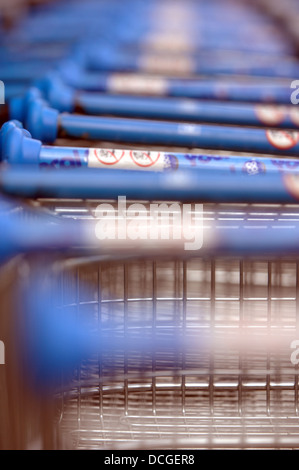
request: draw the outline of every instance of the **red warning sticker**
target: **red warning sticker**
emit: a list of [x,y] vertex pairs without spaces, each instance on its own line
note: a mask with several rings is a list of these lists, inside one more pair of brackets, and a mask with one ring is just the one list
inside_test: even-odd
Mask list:
[[122,158],[123,157],[125,152],[122,150],[114,150],[98,149],[94,149],[94,154],[98,161],[104,165],[114,165],[118,163]]
[[285,107],[281,106],[263,105],[258,105],[255,107],[255,111],[256,115],[260,122],[266,125],[271,126],[277,125],[279,124],[285,119],[286,115],[286,111]]
[[268,140],[275,148],[280,149],[289,149],[295,147],[299,140],[299,132],[295,131],[279,130],[268,130],[267,129],[266,134]]
[[131,150],[130,155],[133,161],[137,166],[142,167],[150,167],[156,164],[160,157],[160,153],[154,152],[133,151],[132,152]]
[[88,162],[88,167],[114,168],[123,169],[147,169],[157,171],[162,171],[169,166],[168,160],[163,153],[153,151],[131,150],[109,149],[89,149]]

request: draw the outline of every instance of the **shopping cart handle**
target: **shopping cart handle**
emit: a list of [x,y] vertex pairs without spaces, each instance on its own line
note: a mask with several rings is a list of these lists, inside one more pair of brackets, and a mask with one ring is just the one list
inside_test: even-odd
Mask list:
[[75,89],[68,85],[64,83],[58,74],[52,74],[48,81],[47,91],[46,98],[49,102],[51,106],[61,112],[73,112],[75,108],[75,97],[76,93]]
[[[56,71],[64,83],[78,90],[105,92],[108,93],[131,93],[136,94],[136,89],[134,85],[137,81],[139,88],[141,87],[146,93],[150,92],[151,95],[187,98],[222,101],[261,103],[270,103],[290,105],[290,89],[289,84],[278,82],[272,78],[266,81],[254,82],[243,82],[237,77],[228,80],[219,75],[218,77],[214,76],[208,79],[200,77],[186,77],[182,78],[178,77],[163,75],[148,75],[144,72],[134,73],[121,71],[117,72],[101,71],[97,72],[88,70],[72,59],[70,59],[57,66]],[[48,75],[35,81],[36,86],[43,89],[47,83],[47,77],[52,74],[46,74]]]
[[34,133],[34,137],[38,139],[52,142],[56,139],[57,131],[57,121],[59,113],[57,110],[49,107],[47,102],[43,98],[41,91],[36,87],[32,87],[22,96],[13,97],[9,105],[9,113],[12,120],[19,121],[23,124],[26,122],[27,124],[26,128],[30,131],[31,134]]
[[24,122],[29,104],[32,100],[39,99],[43,99],[42,93],[38,87],[30,87],[24,94],[14,97],[10,100],[9,105],[9,111],[11,119],[19,121],[22,123]]
[[[156,87],[151,88],[150,78],[137,80],[134,76],[121,79],[116,78],[116,88],[113,93],[92,92],[76,89],[66,83],[56,71],[46,77],[42,84],[36,84],[37,90],[32,89],[22,97],[18,97],[10,102],[11,118],[24,122],[26,115],[26,110],[31,99],[45,98],[51,107],[61,112],[72,113],[76,111],[89,115],[104,115],[151,119],[159,119],[182,122],[204,123],[259,127],[264,128],[269,126],[280,129],[298,129],[298,122],[292,105],[286,106],[265,105],[253,103],[241,103],[211,100],[198,100],[189,98],[162,96],[153,96]],[[131,86],[131,93],[124,91],[120,91],[122,86]],[[118,91],[117,86],[121,86]]]
[[2,169],[0,176],[0,188],[5,194],[28,198],[43,197],[77,199],[117,199],[120,195],[132,200],[178,201],[215,202],[298,203],[298,174],[274,172],[267,174],[259,173],[253,176],[246,174],[236,174],[227,172],[224,176],[223,171],[195,171],[191,168],[182,170],[178,172],[172,171],[161,172],[111,169],[71,168],[67,170],[31,168],[31,165],[11,165]]
[[27,116],[26,123],[26,127],[34,138],[38,139],[44,142],[53,142],[56,140],[58,132],[58,123],[59,111],[53,108],[49,107],[47,103],[42,99],[37,99],[30,101]]
[[92,249],[92,243],[95,250],[98,248],[98,244],[94,243],[86,227],[81,222],[72,219],[62,220],[49,214],[35,208],[34,210],[28,206],[16,202],[16,200],[0,196],[0,231],[1,235],[0,246],[0,265],[6,262],[16,255],[34,253],[55,253],[78,252],[78,249],[85,252]]
[[277,158],[236,156],[206,155],[191,153],[179,153],[159,151],[152,152],[145,149],[141,151],[126,149],[120,149],[116,151],[112,149],[56,146],[42,145],[41,141],[32,138],[30,133],[22,128],[22,124],[18,121],[14,120],[5,123],[0,130],[0,160],[13,164],[21,164],[28,163],[36,166],[57,168],[84,167],[104,169],[132,169],[140,171],[157,171],[161,172],[172,170],[190,169],[194,171],[215,173],[220,170],[224,175],[233,174],[237,180],[239,174],[252,177],[261,174],[280,173],[299,173],[299,160],[292,158]]
[[298,156],[299,148],[299,131],[278,131],[271,129],[253,128],[179,122],[114,117],[79,115],[68,113],[61,113],[56,109],[52,108],[44,99],[30,99],[25,120],[25,127],[31,134],[33,138],[38,139],[45,143],[53,143],[57,138],[62,136],[81,139],[86,138],[93,140],[104,140],[114,142],[127,142],[145,145],[153,145],[174,146],[192,148],[196,147],[217,150],[215,149],[245,152]]
[[38,81],[22,95],[14,97],[10,100],[9,106],[11,119],[16,119],[24,123],[28,107],[32,101],[37,100],[47,99],[51,105],[53,107],[59,111],[64,111],[71,112],[74,110],[75,94],[75,90],[69,85],[65,84],[57,72],[51,72],[44,77],[41,81]]
[[12,164],[27,163],[38,164],[40,151],[42,146],[40,141],[32,138],[30,133],[26,130],[22,128],[22,124],[18,121],[14,120],[15,121],[9,121],[2,126],[0,133],[0,159],[3,161],[7,161]]

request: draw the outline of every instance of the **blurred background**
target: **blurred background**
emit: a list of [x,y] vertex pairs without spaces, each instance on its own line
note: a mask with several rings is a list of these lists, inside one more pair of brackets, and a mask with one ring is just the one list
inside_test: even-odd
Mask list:
[[[26,184],[32,176],[22,167],[17,179],[4,179],[8,161],[1,162],[1,199],[0,339],[5,346],[5,364],[0,365],[0,449],[281,449],[298,449],[299,384],[297,363],[291,363],[292,341],[298,339],[299,297],[298,233],[299,209],[297,198],[279,199],[286,186],[276,179],[271,201],[259,200],[260,192],[252,185],[249,199],[226,200],[228,192],[221,193],[223,175],[210,189],[203,202],[203,218],[211,247],[190,256],[176,250],[167,253],[157,245],[155,255],[124,246],[120,254],[113,245],[106,251],[96,250],[83,235],[85,224],[93,220],[98,203],[107,202],[97,185],[94,197],[82,197],[82,192],[66,195],[45,182],[30,190]],[[0,77],[5,87],[5,104],[0,106],[1,125],[19,116],[22,130],[8,145],[29,156],[19,142],[20,133],[28,139],[26,114],[33,101],[47,102],[59,113],[58,130],[51,142],[37,134],[48,123],[44,120],[33,136],[44,149],[44,164],[53,162],[49,155],[55,154],[55,169],[64,154],[85,148],[159,151],[174,154],[201,156],[202,160],[233,158],[225,167],[227,173],[268,175],[268,165],[276,157],[295,172],[299,148],[288,154],[289,145],[251,150],[251,130],[269,126],[281,131],[280,111],[288,113],[284,128],[298,145],[298,118],[290,118],[291,81],[299,79],[299,2],[295,0],[109,0],[31,0],[0,0]],[[195,120],[195,124],[217,123],[222,127],[229,118],[231,127],[248,130],[243,151],[216,144],[218,128],[211,133],[209,148],[179,140],[139,142],[134,135],[135,118],[142,117],[149,127],[155,118],[186,124],[186,115],[173,115],[171,107],[163,115],[161,106],[171,106],[177,97],[185,99],[179,110],[188,113],[207,102],[223,106]],[[62,116],[131,118],[125,143],[114,130],[94,139],[80,128],[82,121],[77,121],[78,134],[72,137],[62,127]],[[234,231],[229,243],[212,235],[211,226]],[[7,160],[8,135],[2,132],[0,142],[1,160]],[[246,113],[226,111],[232,103],[246,105]],[[92,186],[85,173],[77,187]],[[253,106],[269,104],[275,108],[262,108],[262,119]],[[122,173],[116,177],[116,190],[127,177]],[[144,192],[135,190],[136,200],[144,202]],[[16,183],[8,201],[5,189]],[[65,188],[72,177],[71,172],[65,176]],[[265,229],[262,236],[248,230]],[[155,106],[157,97],[166,99]],[[110,197],[108,202],[115,205],[115,198]]]

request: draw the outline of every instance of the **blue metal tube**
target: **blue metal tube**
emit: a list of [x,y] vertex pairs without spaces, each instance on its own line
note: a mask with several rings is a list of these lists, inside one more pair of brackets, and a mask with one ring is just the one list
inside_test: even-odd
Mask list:
[[122,71],[140,73],[154,72],[157,73],[177,72],[183,75],[193,75],[212,76],[224,74],[231,75],[242,75],[266,77],[277,77],[295,79],[299,74],[299,64],[296,60],[290,61],[280,58],[269,58],[259,62],[255,56],[252,61],[247,57],[232,59],[227,58],[225,59],[213,58],[213,49],[210,53],[210,57],[203,58],[195,54],[173,54],[157,52],[139,53],[135,51],[130,51],[108,46],[101,48],[95,47],[87,53],[88,60],[86,65],[89,70],[98,71],[108,71],[113,72]]
[[[71,112],[72,111],[78,110],[91,115],[107,115],[125,117],[159,119],[208,123],[212,123],[244,126],[273,127],[291,129],[297,129],[299,126],[299,119],[296,120],[296,108],[292,105],[282,108],[265,106],[249,103],[238,103],[207,101],[202,101],[180,98],[168,98],[116,95],[78,92],[74,94]],[[70,109],[63,109],[63,104],[55,101],[54,106],[62,111],[70,111]]]
[[80,68],[77,65],[69,63],[60,68],[61,78],[68,85],[79,90],[105,92],[119,94],[127,93],[132,94],[139,92],[152,95],[191,98],[212,100],[286,104],[290,105],[291,92],[290,83],[286,84],[278,83],[272,80],[256,82],[250,81],[243,81],[236,78],[230,80],[212,77],[211,79],[197,78],[178,78],[166,76],[162,77],[121,73],[117,74],[105,72],[90,72]]
[[[191,124],[181,124],[169,122],[149,121],[102,117],[80,116],[61,113],[58,119],[58,134],[70,137],[100,140],[106,141],[168,146],[195,147],[202,148],[248,152],[299,156],[299,136],[298,132],[280,131],[268,131],[270,130]],[[28,129],[35,138],[34,130]]]
[[266,175],[262,173],[254,175],[242,174],[237,177],[229,172],[224,178],[222,171],[206,172],[195,171],[186,169],[179,172],[138,172],[130,170],[106,170],[78,169],[46,171],[25,166],[17,166],[3,169],[0,176],[0,188],[5,194],[29,198],[42,197],[96,199],[117,199],[120,195],[132,200],[171,200],[209,202],[219,202],[294,203],[298,204],[299,197],[298,184],[298,178],[293,174],[281,174],[277,172],[273,172]]
[[[299,159],[253,156],[245,156],[213,155],[197,153],[182,153],[159,150],[140,149],[102,148],[92,148],[64,146],[43,145],[40,140],[32,139],[31,134],[23,128],[21,123],[17,121],[8,121],[2,126],[0,134],[0,143],[1,159],[11,164],[29,163],[34,165],[66,167],[90,167],[149,170],[159,171],[189,168],[202,170],[218,171],[236,174],[248,173],[248,174],[298,171],[299,165]],[[289,136],[286,132],[278,132],[278,135]]]
[[299,159],[246,156],[226,156],[203,154],[181,153],[120,149],[88,148],[80,147],[76,148],[70,147],[47,146],[43,145],[40,149],[38,160],[38,164],[43,167],[72,168],[80,168],[85,167],[94,168],[147,170],[156,171],[163,171],[189,169],[202,172],[220,172],[223,174],[233,174],[236,178],[240,175],[246,174],[250,175],[276,173],[295,173],[299,172]]

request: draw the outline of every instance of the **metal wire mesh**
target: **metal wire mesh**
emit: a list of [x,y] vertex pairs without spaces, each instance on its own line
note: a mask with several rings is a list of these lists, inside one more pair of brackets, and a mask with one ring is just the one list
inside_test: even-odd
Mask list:
[[[183,448],[298,448],[298,390],[297,365],[292,364],[290,344],[296,337],[298,326],[298,306],[299,264],[297,259],[219,259],[198,257],[186,260],[174,259],[152,259],[120,260],[87,259],[59,261],[60,304],[76,311],[78,315],[95,319],[112,318],[123,335],[130,331],[138,335],[138,323],[142,317],[150,332],[161,333],[164,323],[178,325],[182,332],[200,344],[207,332],[213,337],[213,348],[201,353],[198,365],[198,350],[175,357],[176,370],[169,366],[169,358],[158,354],[154,357],[136,352],[127,355],[119,351],[99,362],[97,357],[77,370],[72,381],[57,398],[54,419],[52,414],[52,445],[64,448],[88,449]],[[299,211],[297,206],[229,205],[204,205],[204,217],[206,221],[236,219],[236,224],[245,217],[261,219],[275,227],[275,220],[283,220],[286,228],[290,228],[293,220],[298,220]],[[93,202],[44,200],[39,202],[47,210],[64,217],[91,218],[98,201]]]

